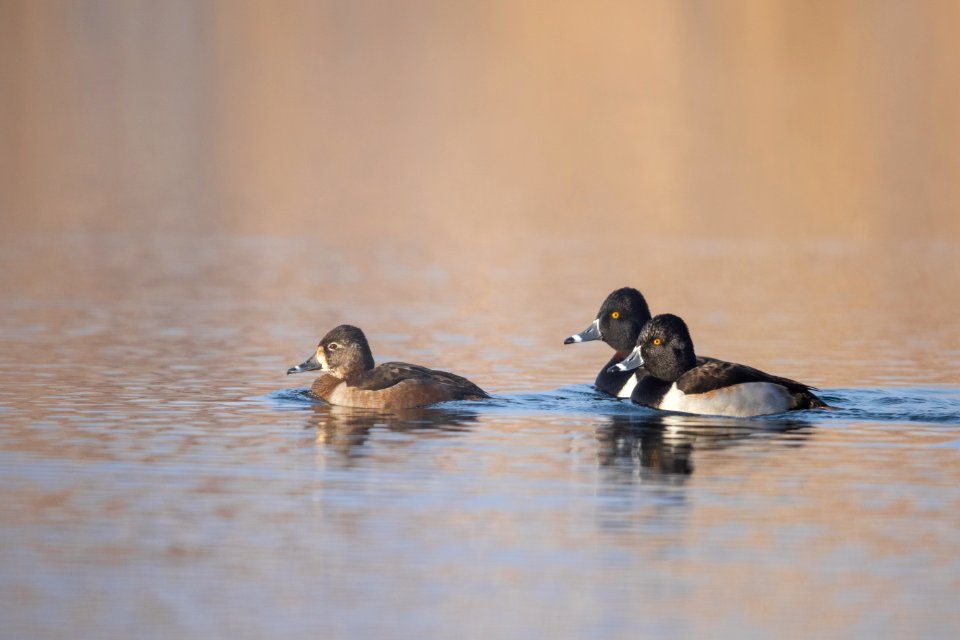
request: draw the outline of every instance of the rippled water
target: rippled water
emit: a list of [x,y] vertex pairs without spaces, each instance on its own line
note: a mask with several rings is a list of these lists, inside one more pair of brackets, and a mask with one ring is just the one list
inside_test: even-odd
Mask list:
[[[613,277],[604,261],[618,246],[573,238],[525,242],[522,252],[467,244],[432,250],[402,245],[357,255],[330,239],[101,235],[9,236],[2,240],[0,296],[0,616],[3,637],[438,637],[841,636],[953,636],[960,628],[960,385],[952,246],[931,244],[919,252],[885,247],[798,245],[778,264],[778,245],[681,241],[622,264]],[[703,353],[742,361],[815,384],[838,410],[743,420],[664,415],[595,394],[589,383],[610,354],[602,344],[562,346],[564,336],[587,325],[608,290],[628,283],[644,289],[654,311],[676,310],[687,318]],[[346,320],[366,329],[378,360],[402,359],[458,371],[493,393],[494,399],[392,414],[329,407],[304,395],[310,377],[286,377],[283,371],[309,353],[324,330]],[[739,288],[688,278],[665,282],[651,266],[682,247],[692,267],[730,279],[753,273]],[[853,263],[873,266],[856,278],[828,278]],[[808,277],[790,280],[801,262]]]

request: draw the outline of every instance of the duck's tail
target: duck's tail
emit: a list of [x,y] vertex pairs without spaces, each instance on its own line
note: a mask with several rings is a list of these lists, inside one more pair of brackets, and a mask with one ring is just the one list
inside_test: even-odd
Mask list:
[[794,394],[795,409],[799,410],[812,409],[835,410],[838,408],[827,404],[810,390],[808,389],[802,392]]

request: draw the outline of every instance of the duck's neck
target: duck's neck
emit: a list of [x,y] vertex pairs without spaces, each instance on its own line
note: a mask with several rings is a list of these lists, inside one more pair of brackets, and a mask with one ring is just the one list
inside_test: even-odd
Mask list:
[[339,377],[329,374],[320,377],[315,380],[311,387],[311,393],[316,396],[321,398],[327,400],[335,388],[343,382]]
[[374,368],[372,357],[369,362],[362,362],[353,363],[339,368],[334,374],[341,379],[349,386],[354,386],[359,383],[368,372]]
[[648,372],[655,377],[661,380],[669,382],[675,382],[685,373],[696,366],[696,357],[692,348],[680,352],[673,351],[670,357],[662,358],[652,362],[647,363],[645,366]]
[[617,336],[616,343],[610,345],[619,353],[624,353],[624,358],[632,352],[636,345],[643,323],[636,324],[632,323],[621,335]]

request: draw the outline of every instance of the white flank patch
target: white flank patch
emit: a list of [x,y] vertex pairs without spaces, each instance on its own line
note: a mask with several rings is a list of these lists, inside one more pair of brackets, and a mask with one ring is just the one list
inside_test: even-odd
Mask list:
[[786,411],[791,408],[791,396],[787,389],[780,385],[764,382],[754,382],[735,385],[701,394],[687,395],[680,391],[674,383],[661,400],[658,408],[663,410],[705,415],[712,415],[736,417],[746,417],[778,413]]
[[[334,387],[327,399],[330,404],[348,407],[365,408],[382,408],[385,390],[363,390],[348,386],[345,382]],[[407,385],[410,381],[405,381],[397,384],[402,385]]]
[[344,406],[351,406],[351,395],[348,391],[348,386],[344,383],[339,383],[331,392],[327,400],[330,404]]
[[623,386],[618,392],[616,397],[621,398],[630,398],[634,389],[636,388],[637,380],[636,375],[631,375],[627,380]]

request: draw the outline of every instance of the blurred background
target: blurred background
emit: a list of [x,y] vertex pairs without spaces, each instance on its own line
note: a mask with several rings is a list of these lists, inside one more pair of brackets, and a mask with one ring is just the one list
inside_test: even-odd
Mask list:
[[948,1],[734,2],[334,2],[234,0],[0,0],[0,222],[5,229],[233,231],[319,233],[329,225],[339,234],[398,233],[412,225],[433,240],[474,242],[483,235],[541,234],[559,226],[623,235],[693,234],[714,237],[957,237],[960,226],[960,84],[957,80],[960,4]]
[[[628,284],[642,289],[655,312],[673,311],[687,318],[701,352],[781,370],[821,386],[956,381],[960,371],[960,249],[960,81],[960,6],[955,2],[446,2],[179,0],[0,0],[0,229],[5,232],[1,286],[13,300],[74,301],[57,329],[146,342],[136,315],[155,304],[148,321],[190,336],[232,328],[267,354],[289,354],[265,370],[284,369],[333,324],[350,321],[382,339],[407,340],[386,356],[420,357],[479,376],[489,387],[530,388],[592,380],[599,352],[557,349],[563,337],[584,328],[608,291]],[[113,327],[98,324],[102,309],[111,309]],[[205,343],[212,356],[237,347]],[[563,360],[546,366],[544,353]]]

